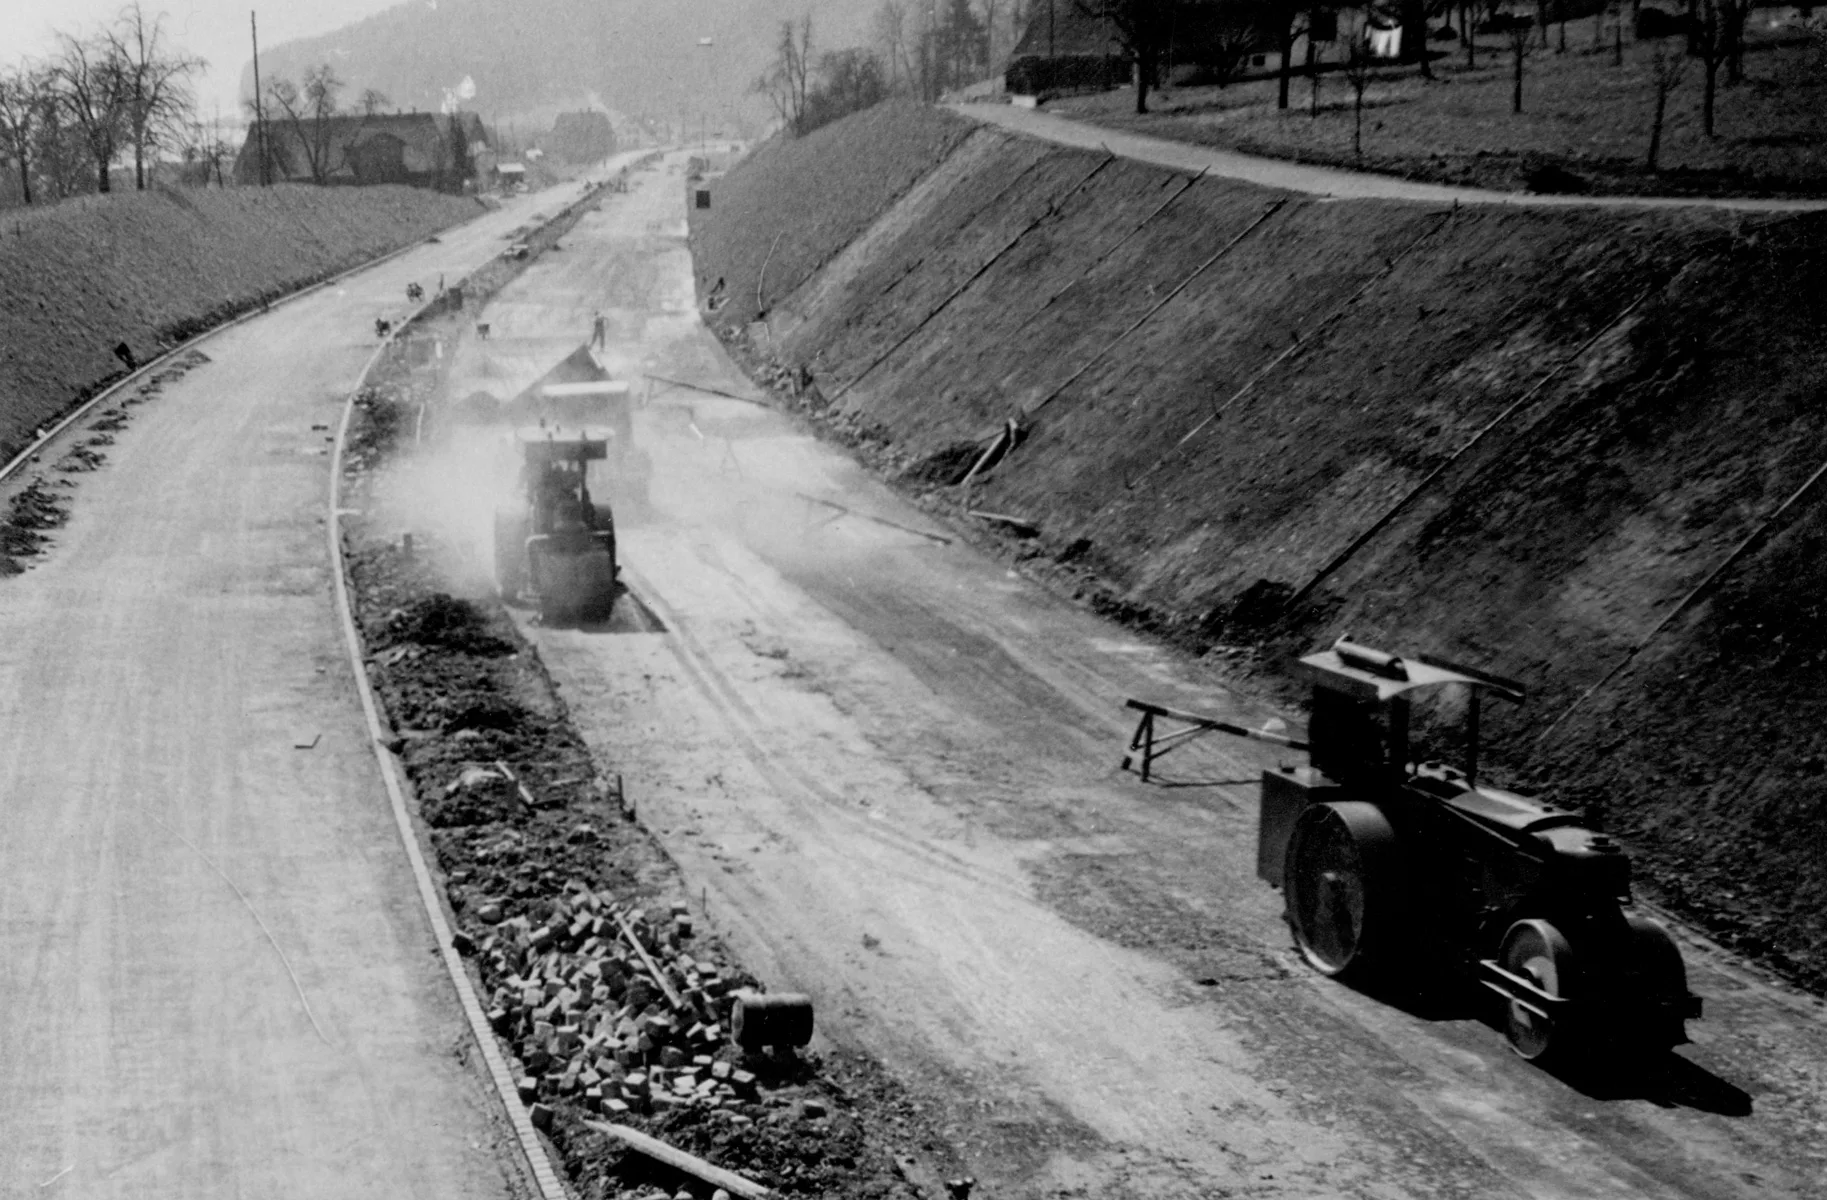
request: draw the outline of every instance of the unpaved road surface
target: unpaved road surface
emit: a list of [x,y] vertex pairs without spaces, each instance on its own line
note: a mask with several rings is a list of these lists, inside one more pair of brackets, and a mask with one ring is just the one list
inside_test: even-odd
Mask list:
[[209,1198],[500,1197],[526,1194],[499,1103],[471,1056],[468,1031],[438,958],[374,763],[332,605],[324,524],[330,430],[373,347],[374,318],[402,314],[407,281],[453,280],[501,249],[505,232],[559,202],[535,194],[380,267],[245,324],[205,344],[208,359],[131,412],[102,469],[76,478],[72,519],[33,570],[0,583],[0,1129],[0,1196]]
[[[839,455],[756,404],[658,384],[636,430],[655,462],[651,516],[620,529],[628,582],[664,628],[626,620],[609,629],[545,629],[521,614],[583,728],[749,964],[769,985],[813,994],[824,1036],[875,1052],[937,1112],[989,1196],[1796,1197],[1827,1195],[1827,1032],[1819,1003],[1765,982],[1684,934],[1692,981],[1709,1008],[1692,1044],[1653,1071],[1623,1079],[1558,1079],[1511,1056],[1496,1030],[1464,1011],[1408,1012],[1315,977],[1293,960],[1275,894],[1254,879],[1255,778],[1274,753],[1210,742],[1162,764],[1168,776],[1149,786],[1116,768],[1128,732],[1122,699],[1139,695],[1260,725],[1273,719],[1168,654],[1055,598],[956,540]],[[626,370],[752,395],[693,314],[679,174],[652,173],[501,294],[488,313],[500,350],[466,347],[456,391],[487,385],[503,398],[583,342],[595,308],[610,318],[605,359]],[[463,525],[449,504],[419,516]]]
[[1827,210],[1827,200],[1741,197],[1656,197],[1541,194],[1423,183],[1391,176],[1263,157],[1220,148],[1119,131],[1041,111],[1002,104],[969,104],[952,105],[954,111],[975,120],[1063,145],[1110,153],[1179,170],[1241,180],[1266,187],[1340,199],[1389,199],[1441,204],[1508,205],[1528,207],[1707,208],[1762,212],[1811,212]]

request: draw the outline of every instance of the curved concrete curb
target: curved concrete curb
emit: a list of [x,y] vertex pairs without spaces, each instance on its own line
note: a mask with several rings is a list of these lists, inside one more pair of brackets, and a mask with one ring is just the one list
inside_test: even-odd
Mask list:
[[[341,466],[359,387],[346,401],[332,451],[327,530],[338,618],[374,752],[399,833],[441,956],[489,1072],[543,1200],[567,1200],[568,1195],[534,1128],[462,960],[452,944],[452,930],[444,914],[440,896],[419,845],[406,802],[406,785],[398,759],[386,746],[386,733],[362,654],[360,636],[354,621],[340,527]],[[361,374],[364,381],[386,348],[385,344],[370,357]]]
[[[371,355],[344,405],[331,456],[326,527],[337,613],[373,750],[389,799],[395,822],[441,957],[542,1200],[570,1200],[568,1192],[535,1129],[461,957],[452,944],[452,931],[417,837],[406,802],[407,786],[399,760],[386,746],[387,735],[364,660],[349,589],[341,529],[342,464],[357,397],[392,339],[388,338]],[[601,189],[600,183],[544,224],[559,221],[581,205],[594,201]],[[407,328],[437,302],[436,297],[413,310],[397,327]]]

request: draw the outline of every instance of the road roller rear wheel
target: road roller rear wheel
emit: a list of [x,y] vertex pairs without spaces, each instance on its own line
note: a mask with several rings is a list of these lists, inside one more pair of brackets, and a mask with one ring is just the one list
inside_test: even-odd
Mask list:
[[1312,968],[1327,976],[1363,979],[1390,963],[1407,915],[1396,834],[1379,809],[1368,803],[1348,801],[1313,805],[1302,814],[1290,836],[1284,873],[1288,918],[1297,949]]
[[[1499,963],[1506,970],[1531,981],[1542,991],[1554,997],[1569,997],[1575,974],[1574,957],[1569,943],[1556,927],[1545,920],[1531,919],[1515,922],[1503,937]],[[1512,999],[1507,1006],[1505,1033],[1511,1047],[1524,1060],[1537,1061],[1550,1058],[1563,1048],[1570,1037],[1563,1021],[1534,1012]]]
[[1625,939],[1619,954],[1622,978],[1617,986],[1633,1012],[1617,1032],[1621,1040],[1638,1051],[1660,1052],[1686,1042],[1684,1014],[1689,996],[1685,968],[1679,949],[1665,928],[1649,919],[1631,913],[1625,917]]

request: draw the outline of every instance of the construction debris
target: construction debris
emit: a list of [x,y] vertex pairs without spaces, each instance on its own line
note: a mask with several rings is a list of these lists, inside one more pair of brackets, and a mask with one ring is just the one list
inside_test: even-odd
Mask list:
[[673,935],[673,912],[655,913],[610,902],[580,882],[571,881],[544,924],[536,925],[524,915],[501,920],[474,948],[492,978],[500,980],[490,999],[489,1022],[516,1054],[523,1098],[573,1100],[590,1112],[613,1116],[685,1105],[711,1107],[750,1100],[756,1096],[756,1075],[731,1064],[726,1035],[735,1000],[728,972],[713,960],[693,958]]

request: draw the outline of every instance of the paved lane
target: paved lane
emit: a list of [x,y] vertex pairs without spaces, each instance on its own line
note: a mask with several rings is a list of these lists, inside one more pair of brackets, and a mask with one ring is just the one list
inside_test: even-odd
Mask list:
[[0,1195],[107,1197],[498,1197],[524,1194],[507,1130],[482,1073],[467,1066],[467,1032],[432,943],[372,760],[333,615],[323,522],[329,426],[371,351],[373,318],[401,313],[406,282],[455,278],[500,249],[504,232],[558,202],[533,195],[388,264],[233,330],[203,347],[210,360],[134,411],[102,471],[80,476],[71,521],[38,567],[0,585],[0,1111]]

